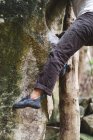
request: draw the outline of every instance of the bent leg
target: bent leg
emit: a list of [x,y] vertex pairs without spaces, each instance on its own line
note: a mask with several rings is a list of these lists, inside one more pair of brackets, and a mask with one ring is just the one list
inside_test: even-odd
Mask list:
[[56,47],[52,51],[49,55],[47,62],[44,67],[42,72],[39,75],[36,83],[34,88],[38,88],[43,90],[46,94],[51,95],[56,81],[60,73],[63,68],[64,65],[73,54],[77,51],[84,45],[88,43],[88,37],[89,39],[92,35],[93,37],[93,13],[91,16],[89,13],[85,13],[87,14],[84,14],[77,19],[69,29],[68,29],[60,40]]

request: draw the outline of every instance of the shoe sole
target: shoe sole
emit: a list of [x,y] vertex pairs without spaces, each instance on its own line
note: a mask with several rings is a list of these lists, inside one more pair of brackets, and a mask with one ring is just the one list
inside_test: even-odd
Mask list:
[[38,109],[42,107],[41,106],[39,107],[32,105],[27,105],[25,106],[19,106],[21,107],[17,106],[13,106],[13,109],[22,109],[28,107],[30,107],[34,109]]

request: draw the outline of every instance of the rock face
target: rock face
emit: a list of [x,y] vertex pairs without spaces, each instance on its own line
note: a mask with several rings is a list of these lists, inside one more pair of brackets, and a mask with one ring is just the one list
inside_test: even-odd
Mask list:
[[93,114],[91,115],[89,115],[83,118],[81,123],[83,124],[81,125],[82,127],[81,126],[82,132],[92,135],[93,135]]
[[90,103],[89,106],[88,110],[89,108],[88,112],[89,114],[93,114],[93,103]]
[[79,100],[79,104],[85,108],[85,110],[88,106],[90,102],[90,98],[88,97],[80,97]]
[[80,117],[81,119],[84,115],[85,113],[85,108],[81,106],[80,107]]
[[43,108],[38,111],[30,108],[28,108],[16,111],[12,111],[12,106],[15,101],[20,99],[21,97],[31,93],[39,71],[42,69],[42,66],[45,62],[50,49],[47,38],[47,33],[51,30],[60,31],[62,27],[62,12],[64,5],[66,1],[59,1],[45,0],[25,0],[27,1],[21,0],[7,0],[3,1],[0,1],[0,139],[9,140],[43,140],[46,128],[47,114],[45,101],[43,104]]

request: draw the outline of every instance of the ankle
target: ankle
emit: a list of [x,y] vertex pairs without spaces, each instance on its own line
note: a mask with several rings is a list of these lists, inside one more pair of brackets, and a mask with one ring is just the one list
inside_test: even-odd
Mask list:
[[40,89],[35,89],[32,91],[31,98],[34,99],[35,99],[41,96],[42,94],[42,90]]

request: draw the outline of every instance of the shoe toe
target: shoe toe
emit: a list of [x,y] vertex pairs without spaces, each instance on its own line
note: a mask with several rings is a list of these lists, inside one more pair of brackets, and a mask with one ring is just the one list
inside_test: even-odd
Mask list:
[[25,106],[24,102],[22,100],[21,102],[15,103],[13,106],[13,108],[17,109],[18,108],[24,108]]

